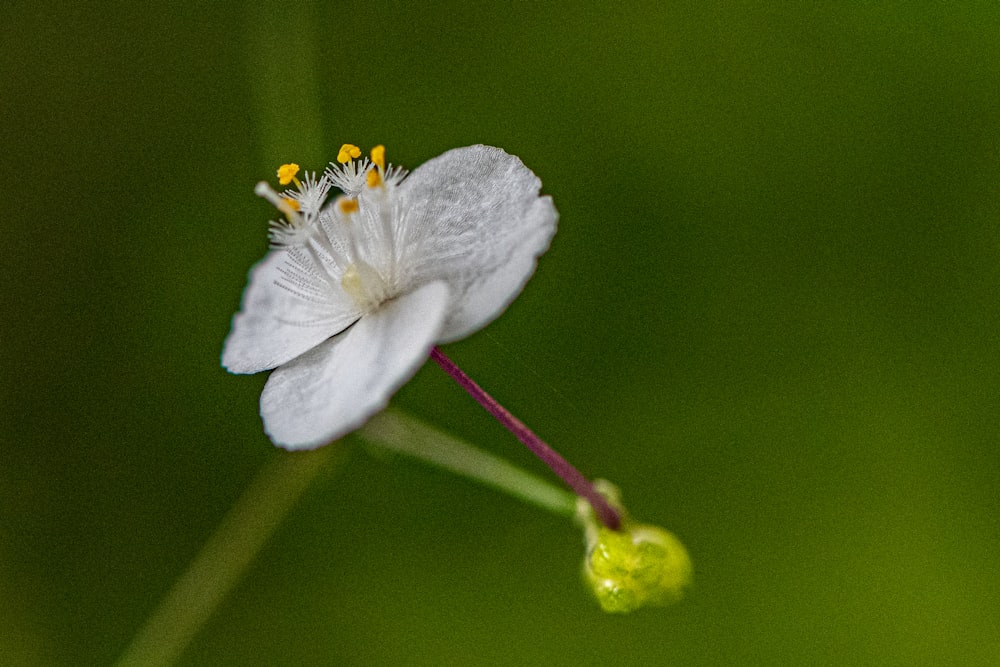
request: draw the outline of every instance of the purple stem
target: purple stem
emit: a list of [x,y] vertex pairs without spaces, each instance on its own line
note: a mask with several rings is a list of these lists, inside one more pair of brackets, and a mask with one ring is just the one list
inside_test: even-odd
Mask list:
[[540,459],[577,494],[588,501],[603,524],[613,530],[619,530],[621,521],[619,514],[595,489],[589,480],[513,415],[477,384],[438,348],[434,346],[430,357],[454,380]]

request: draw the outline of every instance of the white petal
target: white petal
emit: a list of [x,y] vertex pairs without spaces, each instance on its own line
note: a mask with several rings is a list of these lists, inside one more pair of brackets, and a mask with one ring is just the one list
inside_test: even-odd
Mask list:
[[407,278],[417,284],[430,280],[445,280],[451,289],[452,301],[440,341],[456,340],[482,327],[502,312],[520,291],[534,270],[537,258],[546,250],[555,231],[558,214],[550,197],[539,197],[540,181],[519,159],[497,148],[478,145],[449,151],[419,167],[399,186],[402,199],[401,261],[413,274]]
[[233,373],[254,373],[276,367],[291,360],[347,327],[360,316],[352,304],[342,297],[343,303],[338,303],[334,293],[329,300],[310,299],[295,293],[289,287],[277,284],[284,279],[287,284],[286,274],[291,265],[286,250],[276,250],[271,252],[250,271],[249,281],[244,293],[240,311],[234,316],[231,330],[224,344],[221,364]]
[[350,330],[322,344],[272,372],[261,395],[261,411],[265,429],[275,443],[289,449],[310,449],[328,443],[361,426],[368,418],[385,407],[391,395],[416,372],[425,361],[439,333],[448,304],[448,288],[443,282],[434,282],[384,304],[375,311],[366,315]]

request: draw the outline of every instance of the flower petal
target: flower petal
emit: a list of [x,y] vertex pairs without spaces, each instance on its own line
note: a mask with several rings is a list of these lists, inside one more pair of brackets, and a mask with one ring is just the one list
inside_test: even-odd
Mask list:
[[493,147],[477,145],[452,150],[420,166],[400,186],[403,219],[400,234],[401,262],[414,274],[409,278],[417,284],[431,280],[445,280],[451,289],[452,301],[439,342],[445,342],[461,338],[484,326],[501,313],[520,291],[534,270],[537,258],[546,250],[555,231],[558,214],[550,197],[539,197],[541,182],[518,158]]
[[338,295],[332,293],[327,301],[306,298],[293,292],[288,285],[278,285],[292,266],[286,250],[276,250],[271,252],[250,271],[249,281],[244,293],[240,311],[234,316],[231,330],[224,344],[221,364],[232,373],[254,373],[274,368],[291,360],[347,327],[359,317],[357,310],[344,298],[343,304],[337,301]]
[[440,330],[449,302],[449,290],[444,282],[434,282],[384,304],[375,311],[366,315],[350,330],[320,345],[271,373],[261,396],[261,413],[266,431],[275,443],[288,449],[311,449],[337,439],[362,425],[368,418],[383,408],[393,393],[414,374],[427,358]]

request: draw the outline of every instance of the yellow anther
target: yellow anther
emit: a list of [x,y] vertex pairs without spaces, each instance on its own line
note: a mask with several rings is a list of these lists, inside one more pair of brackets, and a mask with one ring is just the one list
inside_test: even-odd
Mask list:
[[369,188],[374,188],[382,184],[382,179],[378,170],[376,169],[372,169],[368,171],[366,178],[367,180],[367,184]]
[[277,171],[277,175],[279,180],[279,184],[283,185],[287,185],[293,181],[298,185],[300,185],[296,176],[300,168],[299,165],[292,163],[280,165]]
[[350,214],[356,212],[359,207],[358,201],[354,198],[342,197],[339,198],[337,203],[340,211],[344,214]]
[[348,162],[352,159],[360,157],[361,151],[359,147],[351,144],[343,144],[338,154],[337,159],[339,163],[344,164]]
[[299,211],[301,207],[300,208],[300,203],[296,200],[289,197],[284,197],[283,200],[289,207],[295,211]]
[[378,166],[380,170],[385,170],[385,149],[384,145],[379,145],[371,149],[371,161]]

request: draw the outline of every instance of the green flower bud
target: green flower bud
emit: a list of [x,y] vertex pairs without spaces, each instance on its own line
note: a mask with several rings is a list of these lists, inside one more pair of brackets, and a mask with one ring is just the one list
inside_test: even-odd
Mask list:
[[577,519],[584,526],[587,548],[583,569],[584,579],[596,596],[603,610],[609,613],[628,613],[647,605],[665,605],[681,599],[685,586],[691,583],[692,569],[691,561],[682,543],[671,533],[657,526],[637,523],[629,518],[622,507],[618,490],[608,482],[599,479],[594,485],[622,515],[621,529],[615,532],[601,524],[586,501],[578,502]]

